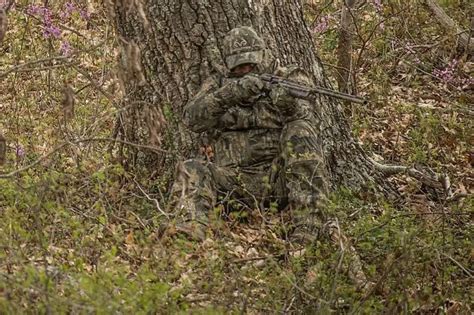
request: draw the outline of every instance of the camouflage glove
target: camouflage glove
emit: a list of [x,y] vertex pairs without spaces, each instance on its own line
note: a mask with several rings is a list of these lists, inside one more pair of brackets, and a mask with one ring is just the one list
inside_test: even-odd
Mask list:
[[229,101],[234,104],[251,103],[255,97],[261,94],[264,87],[263,81],[257,77],[248,75],[240,79],[230,82],[222,87],[216,92],[216,96],[220,99],[224,101]]
[[264,82],[259,78],[255,76],[252,76],[248,75],[238,80],[238,85],[240,88],[239,92],[240,92],[243,97],[244,95],[245,99],[247,99],[253,96],[259,95],[262,91],[264,87]]
[[284,116],[293,116],[298,110],[298,104],[296,98],[290,95],[289,91],[285,88],[279,85],[275,85],[277,86],[273,86],[269,94],[273,104],[277,106],[281,111]]

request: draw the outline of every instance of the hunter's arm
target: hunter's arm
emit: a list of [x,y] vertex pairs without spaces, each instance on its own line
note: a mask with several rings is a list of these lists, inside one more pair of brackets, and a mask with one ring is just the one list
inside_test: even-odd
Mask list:
[[216,127],[219,118],[226,112],[227,108],[225,100],[219,92],[219,86],[216,78],[209,78],[203,85],[200,90],[186,105],[184,109],[183,120],[184,124],[194,132],[202,132]]
[[202,132],[210,129],[222,127],[221,117],[232,107],[238,105],[259,93],[264,84],[261,81],[251,77],[248,77],[237,80],[233,80],[220,87],[217,80],[212,78],[205,82],[200,90],[195,97],[191,99],[185,107],[184,111],[183,122],[192,130],[196,132]]
[[[281,108],[283,113],[287,117],[287,121],[291,121],[301,119],[307,120],[312,118],[311,103],[307,100],[291,97],[287,90],[284,88],[274,88],[270,95],[276,105]],[[301,84],[310,87],[314,86],[311,80],[303,69],[293,66],[286,68],[281,68],[277,70],[276,75],[283,77],[289,81]]]

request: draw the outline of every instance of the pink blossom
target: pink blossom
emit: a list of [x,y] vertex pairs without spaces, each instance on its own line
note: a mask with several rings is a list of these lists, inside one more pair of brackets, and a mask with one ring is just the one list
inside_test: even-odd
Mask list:
[[382,6],[381,0],[373,0],[373,4],[377,12],[380,13],[383,11],[383,4]]
[[57,26],[50,24],[52,25],[45,25],[44,29],[43,30],[43,34],[45,38],[51,38],[49,37],[59,38],[61,35],[61,31]]
[[30,5],[27,9],[27,13],[33,15],[37,16],[42,18],[43,22],[43,36],[46,38],[54,37],[55,38],[59,38],[61,34],[61,30],[53,24],[53,15],[50,9],[47,8],[47,7],[35,5]]
[[27,9],[27,13],[32,15],[36,15],[43,18],[43,22],[46,23],[51,23],[52,17],[52,12],[47,8],[43,6],[34,5],[30,5]]
[[70,2],[66,2],[64,6],[65,7],[65,11],[69,13],[71,13],[75,11],[76,9],[75,5],[73,4],[75,3]]
[[23,147],[24,146],[18,145],[16,147],[16,155],[19,159],[23,159],[25,155],[25,151]]
[[404,46],[405,50],[412,54],[413,54],[417,53],[415,52],[409,42],[405,43]]
[[60,49],[61,54],[64,56],[69,56],[71,54],[72,50],[72,48],[69,42],[65,41],[64,40],[61,44]]
[[433,75],[440,80],[446,83],[462,85],[469,85],[473,83],[474,81],[472,78],[461,78],[457,75],[456,70],[458,64],[458,60],[454,59],[444,68],[442,69],[434,69],[433,71]]
[[79,13],[80,13],[81,18],[87,21],[88,20],[89,20],[91,15],[90,12],[89,12],[85,9],[81,9]]
[[60,12],[60,17],[62,20],[66,20],[70,17],[73,12],[77,10],[77,9],[74,3],[70,2],[66,2],[64,5],[64,8],[62,12]]
[[325,32],[329,27],[329,21],[328,16],[322,16],[320,22],[316,24],[312,31],[314,32],[312,33],[320,33],[318,34]]

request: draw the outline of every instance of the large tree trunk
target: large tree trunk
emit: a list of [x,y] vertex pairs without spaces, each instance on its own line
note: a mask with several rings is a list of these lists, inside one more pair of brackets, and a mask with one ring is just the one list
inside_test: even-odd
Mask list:
[[[120,64],[126,99],[120,125],[120,135],[127,140],[149,144],[159,144],[166,149],[179,154],[164,154],[157,160],[146,160],[156,170],[165,170],[178,159],[186,158],[198,150],[198,135],[193,135],[179,123],[174,124],[174,118],[179,121],[183,107],[210,73],[225,72],[222,54],[222,40],[226,33],[235,26],[248,25],[254,27],[264,38],[268,46],[283,65],[297,64],[311,73],[316,84],[331,88],[315,50],[311,35],[305,23],[302,1],[266,0],[173,0],[169,1],[161,0],[106,0],[110,16],[114,23],[123,48]],[[389,189],[379,172],[375,170],[359,144],[353,139],[340,101],[321,96],[314,103],[314,110],[323,122],[321,131],[332,186],[344,185],[350,188],[377,187],[383,190]]]

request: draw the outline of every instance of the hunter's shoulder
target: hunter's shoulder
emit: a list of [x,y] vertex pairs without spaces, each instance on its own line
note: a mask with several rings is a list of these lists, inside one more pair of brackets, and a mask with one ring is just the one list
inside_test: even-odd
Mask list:
[[309,84],[311,83],[310,77],[307,71],[297,65],[290,65],[286,66],[280,66],[274,70],[274,75],[302,83]]
[[223,79],[222,76],[217,75],[213,74],[206,77],[201,83],[200,87],[200,91],[206,91],[211,90],[220,86]]
[[286,76],[294,72],[298,71],[303,70],[302,68],[295,64],[289,64],[291,65],[282,66],[280,65],[274,69],[274,74],[280,76]]
[[218,83],[222,81],[225,76],[220,74],[210,74],[204,81],[204,83]]

